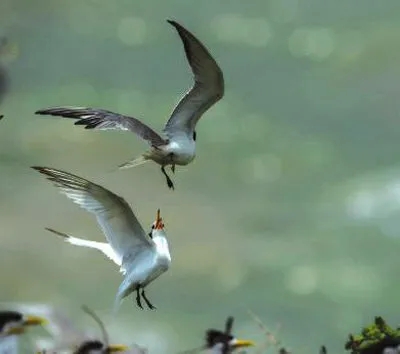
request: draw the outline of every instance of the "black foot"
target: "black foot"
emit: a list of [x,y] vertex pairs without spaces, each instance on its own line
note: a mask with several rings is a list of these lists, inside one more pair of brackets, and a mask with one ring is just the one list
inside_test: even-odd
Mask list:
[[143,307],[141,301],[140,295],[139,288],[137,288],[136,293],[136,302],[138,306],[142,309],[143,309]]
[[156,309],[156,307],[150,303],[150,302],[146,296],[145,293],[144,289],[142,289],[141,295],[145,301],[147,305],[150,309]]
[[161,170],[164,175],[166,178],[167,184],[170,189],[174,190],[174,185],[172,181],[166,172],[164,167],[165,166],[161,167]]

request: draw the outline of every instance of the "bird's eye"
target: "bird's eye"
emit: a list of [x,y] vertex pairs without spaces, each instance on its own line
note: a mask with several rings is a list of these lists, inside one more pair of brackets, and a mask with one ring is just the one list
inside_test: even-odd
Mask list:
[[155,227],[154,223],[151,227],[151,228],[153,231]]

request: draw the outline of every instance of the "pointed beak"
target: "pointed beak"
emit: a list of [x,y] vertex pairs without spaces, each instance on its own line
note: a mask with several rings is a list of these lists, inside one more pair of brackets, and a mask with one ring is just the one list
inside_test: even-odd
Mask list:
[[164,226],[162,219],[160,215],[160,209],[157,210],[157,211],[155,227],[156,230],[161,230],[165,227]]
[[28,326],[43,325],[47,323],[47,321],[45,318],[37,316],[27,315],[29,316],[25,316],[24,319],[23,326]]
[[117,344],[113,345],[110,345],[109,344],[108,349],[110,353],[117,352],[121,352],[128,351],[129,349],[129,347],[125,345],[122,345]]
[[235,339],[233,343],[233,346],[236,348],[241,348],[246,347],[255,346],[255,343],[253,341],[240,339]]

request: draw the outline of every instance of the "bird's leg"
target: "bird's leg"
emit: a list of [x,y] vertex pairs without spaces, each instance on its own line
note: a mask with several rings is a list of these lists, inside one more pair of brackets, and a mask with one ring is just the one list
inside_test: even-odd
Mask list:
[[172,164],[171,166],[171,170],[175,175],[175,164]]
[[143,287],[141,294],[141,295],[145,301],[147,305],[150,309],[156,309],[156,307],[150,303],[150,302],[146,296],[145,293],[144,289]]
[[141,303],[141,301],[140,294],[139,289],[140,291],[139,286],[136,290],[136,302],[138,306],[142,309],[143,309],[143,307]]
[[174,185],[172,181],[168,175],[165,170],[165,167],[163,166],[162,165],[161,170],[162,172],[166,178],[168,187],[171,189],[174,189]]

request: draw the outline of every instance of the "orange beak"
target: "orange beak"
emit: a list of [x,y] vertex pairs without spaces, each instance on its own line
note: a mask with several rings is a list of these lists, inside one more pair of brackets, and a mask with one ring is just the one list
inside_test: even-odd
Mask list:
[[155,227],[156,230],[162,230],[164,227],[164,223],[163,225],[162,219],[160,215],[160,209],[157,210],[157,211]]

